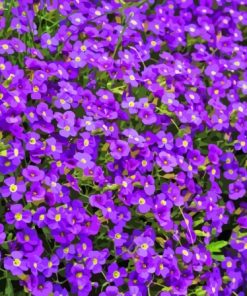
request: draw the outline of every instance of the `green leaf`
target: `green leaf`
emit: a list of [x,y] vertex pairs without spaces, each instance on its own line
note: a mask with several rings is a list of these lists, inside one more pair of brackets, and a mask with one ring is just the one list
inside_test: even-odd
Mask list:
[[216,241],[218,242],[213,242],[208,245],[207,244],[207,249],[212,253],[216,252],[220,252],[222,248],[226,246],[229,243],[225,241]]
[[162,291],[170,291],[171,289],[171,287],[164,286],[162,289]]
[[207,233],[203,231],[199,230],[195,230],[195,234],[198,236],[205,237],[207,237]]
[[158,108],[157,106],[156,109],[160,112],[158,113],[163,115],[164,114],[170,117],[173,117],[174,115],[174,113],[168,110],[168,106],[163,104],[160,104],[162,105]]
[[117,184],[113,184],[111,185],[105,186],[102,190],[102,192],[109,191],[113,191],[119,188],[119,185]]
[[164,245],[166,241],[164,238],[160,237],[156,237],[156,241],[158,242],[161,247],[164,247]]
[[204,218],[201,218],[197,220],[194,222],[194,227],[195,227],[203,223],[204,223],[205,219],[204,221]]
[[14,294],[13,286],[12,283],[11,279],[7,278],[7,281],[5,291],[5,295],[8,296],[13,296]]
[[189,34],[187,37],[187,47],[193,46],[195,44],[201,43],[205,43],[205,40],[200,37],[195,38],[190,36]]
[[5,242],[1,244],[1,246],[4,250],[8,250],[9,248],[9,247],[7,242]]
[[220,255],[215,254],[211,254],[212,258],[217,261],[220,261],[221,262],[225,260],[225,256],[220,254]]

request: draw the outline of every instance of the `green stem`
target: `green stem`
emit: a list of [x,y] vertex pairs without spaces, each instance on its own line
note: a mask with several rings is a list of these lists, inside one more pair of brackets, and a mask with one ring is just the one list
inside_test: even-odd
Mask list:
[[115,57],[118,51],[120,45],[122,41],[122,38],[124,33],[127,28],[128,24],[130,20],[133,15],[133,13],[130,13],[122,30],[119,36],[117,43],[115,47],[114,52],[112,57],[113,57],[114,60],[115,58]]
[[189,227],[187,226],[186,219],[184,215],[181,207],[179,207],[179,209],[182,215],[186,225],[188,231],[191,239],[191,243],[193,244],[193,240],[191,232]]
[[175,121],[171,118],[171,122],[174,124],[178,131],[180,130]]

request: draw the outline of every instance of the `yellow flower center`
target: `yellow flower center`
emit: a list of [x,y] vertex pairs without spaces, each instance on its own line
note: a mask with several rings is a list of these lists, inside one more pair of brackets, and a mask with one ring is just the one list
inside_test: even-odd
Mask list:
[[19,154],[19,151],[16,147],[14,150],[14,154],[16,158]]
[[57,161],[56,163],[57,167],[61,167],[62,166],[62,162],[61,161]]
[[29,141],[30,144],[36,144],[36,139],[35,138],[31,138]]
[[76,272],[76,278],[82,278],[83,275],[82,272],[78,272],[77,274]]
[[113,277],[116,279],[120,277],[120,275],[119,271],[114,271],[113,273]]
[[22,219],[22,214],[20,213],[16,213],[15,216],[16,221],[21,221]]
[[56,214],[55,217],[55,221],[57,222],[61,221],[61,215],[60,214]]
[[189,171],[192,171],[193,169],[191,165],[189,165],[188,168]]
[[38,92],[39,91],[39,87],[38,86],[34,86],[33,89],[34,92]]
[[231,163],[231,159],[229,158],[227,158],[226,161],[227,164],[230,164]]
[[182,143],[182,144],[185,148],[188,147],[188,141],[184,140]]
[[21,260],[17,258],[15,260],[14,258],[13,264],[14,266],[19,267],[21,264]]
[[84,45],[83,45],[80,47],[81,51],[86,51],[87,47]]
[[144,205],[145,203],[145,199],[144,198],[140,198],[138,202],[139,202],[140,205]]
[[29,235],[25,235],[24,238],[24,240],[28,242],[29,240],[30,242],[30,239]]
[[66,254],[70,253],[69,252],[69,248],[66,248],[62,251]]
[[89,144],[89,141],[90,140],[86,139],[84,141],[84,145],[86,148]]
[[81,161],[83,164],[86,164],[87,162],[85,158],[82,158]]
[[122,184],[122,186],[126,188],[128,185],[129,184],[125,181],[123,181]]
[[14,193],[15,192],[17,191],[17,186],[15,184],[11,184],[9,188],[10,192]]
[[43,221],[45,217],[44,214],[42,214],[39,216],[39,220],[42,221]]
[[115,239],[120,239],[121,238],[121,234],[120,233],[116,233],[115,235]]
[[148,244],[145,243],[141,245],[141,247],[143,250],[147,250],[148,248]]

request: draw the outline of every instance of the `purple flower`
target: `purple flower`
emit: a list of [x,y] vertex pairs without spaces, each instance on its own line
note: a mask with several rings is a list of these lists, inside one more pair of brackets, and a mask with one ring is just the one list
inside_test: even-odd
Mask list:
[[34,276],[37,276],[39,272],[42,272],[43,271],[42,260],[40,257],[40,256],[33,254],[35,255],[28,256],[28,260],[27,264],[31,271]]
[[48,105],[46,103],[40,102],[42,103],[39,103],[36,109],[37,114],[41,116],[43,120],[47,122],[51,122],[51,121],[53,118],[53,113],[51,109],[49,109]]
[[160,148],[164,147],[168,150],[172,150],[173,146],[173,137],[172,133],[167,133],[167,134],[162,131],[161,131],[157,133],[158,143],[158,147]]
[[72,59],[71,64],[74,68],[83,68],[87,63],[86,57],[85,57],[84,53],[81,53],[74,52],[70,53],[70,58]]
[[152,253],[152,246],[154,246],[154,243],[152,239],[148,237],[142,237],[140,236],[136,238],[135,237],[134,241],[137,247],[138,247],[137,254],[142,257],[145,257]]
[[41,148],[42,144],[39,140],[40,138],[39,134],[31,132],[26,135],[26,149],[29,151],[37,150],[37,149]]
[[244,134],[240,134],[237,138],[237,140],[234,146],[236,150],[241,150],[245,153],[247,153],[247,138]]
[[149,276],[155,272],[156,268],[157,260],[153,259],[154,258],[148,256],[146,257],[140,257],[137,261],[136,259],[135,268],[136,270],[139,275],[139,277],[143,279],[143,280],[147,280]]
[[46,280],[45,276],[39,275],[37,279],[38,281],[36,286],[32,289],[32,293],[35,295],[47,295],[51,294],[53,290],[53,286],[51,282]]
[[50,259],[46,258],[43,259],[41,265],[42,263],[43,271],[43,275],[46,277],[50,277],[52,274],[57,272],[58,271],[59,259],[56,255],[53,255]]
[[22,230],[23,231],[18,232],[16,236],[16,240],[23,246],[23,251],[27,252],[26,253],[26,254],[34,251],[35,247],[39,244],[39,239],[36,231],[33,229],[27,227]]
[[121,158],[129,155],[130,151],[130,149],[128,143],[124,141],[120,140],[115,140],[117,141],[112,141],[110,145],[111,154],[114,159],[121,159]]
[[24,177],[31,182],[36,182],[41,181],[44,177],[45,176],[44,171],[40,170],[39,168],[35,166],[30,165],[26,168],[22,170],[24,171],[22,172]]
[[6,233],[4,232],[4,228],[3,224],[0,224],[0,243],[2,244],[4,241],[6,237]]
[[138,112],[139,104],[138,102],[135,102],[135,98],[133,97],[127,97],[126,100],[123,101],[121,105],[124,108],[128,109],[129,113],[132,114],[136,114]]
[[188,264],[192,259],[192,253],[185,248],[183,247],[179,247],[176,249],[176,253],[182,255],[183,261]]
[[0,156],[0,173],[4,175],[10,174],[11,173],[15,171],[17,167],[16,162],[14,164],[14,160],[13,162],[9,159],[6,157]]
[[106,277],[108,281],[113,282],[117,285],[120,286],[124,283],[124,277],[128,276],[127,275],[127,273],[125,269],[126,268],[120,267],[120,269],[116,263],[113,263],[109,265],[108,270],[106,276]]
[[6,197],[11,196],[11,197],[13,201],[17,201],[21,199],[23,195],[23,194],[26,190],[26,187],[24,182],[21,182],[23,181],[17,183],[14,177],[9,177],[4,180],[4,183],[8,186],[3,186],[0,190],[1,193],[3,197]]
[[97,251],[90,251],[88,254],[88,259],[86,260],[86,264],[87,268],[93,272],[95,274],[97,274],[101,272],[102,271],[102,267],[105,263],[108,255],[108,250],[104,249],[106,250],[101,250],[101,252]]
[[28,202],[32,202],[36,201],[43,200],[46,192],[45,189],[41,186],[39,182],[36,182],[32,183],[28,192],[27,191],[25,196],[27,201]]
[[75,13],[71,15],[70,14],[69,19],[73,25],[77,26],[82,25],[85,21],[85,17],[80,13]]
[[4,260],[4,267],[8,270],[14,275],[21,275],[26,271],[28,270],[27,261],[26,259],[23,259],[23,252],[19,251],[13,251],[10,257],[6,257]]
[[138,78],[137,74],[133,73],[132,71],[128,71],[126,74],[126,75],[123,76],[125,82],[130,84],[131,86],[136,87],[138,86],[138,84],[137,80],[139,80],[139,76]]
[[242,93],[246,95],[247,93],[247,81],[238,81],[237,85],[242,91]]
[[229,186],[229,198],[235,200],[236,200],[243,197],[244,196],[246,192],[245,187],[243,183],[239,181],[234,182],[236,183],[231,183]]
[[91,155],[87,153],[83,153],[77,152],[74,156],[74,158],[78,161],[77,164],[78,167],[84,169],[88,168],[91,169],[94,165],[94,164],[91,160]]
[[168,172],[172,172],[174,167],[177,166],[177,162],[175,157],[171,154],[163,151],[161,152],[160,152],[157,158],[157,163],[163,170],[164,171],[168,173]]
[[55,51],[58,44],[58,40],[54,37],[51,37],[50,34],[46,33],[41,36],[41,44],[43,48],[48,48],[51,52]]
[[21,229],[26,227],[26,224],[31,222],[32,219],[30,211],[26,210],[24,210],[22,205],[20,204],[15,204],[10,206],[10,212],[7,212],[5,216],[7,224],[15,224],[15,226],[17,229]]
[[147,125],[151,125],[155,123],[157,120],[157,118],[154,111],[150,108],[144,108],[139,111],[138,115],[141,119],[143,123],[143,124]]
[[120,247],[127,241],[128,235],[128,234],[123,232],[123,228],[120,226],[116,226],[111,230],[110,230],[108,234],[111,239],[113,239],[114,243],[114,244],[116,247]]
[[137,208],[140,213],[145,213],[149,212],[153,205],[152,200],[150,197],[145,194],[146,193],[141,190],[137,190],[139,191],[136,191],[132,199],[130,200],[135,204],[139,206]]

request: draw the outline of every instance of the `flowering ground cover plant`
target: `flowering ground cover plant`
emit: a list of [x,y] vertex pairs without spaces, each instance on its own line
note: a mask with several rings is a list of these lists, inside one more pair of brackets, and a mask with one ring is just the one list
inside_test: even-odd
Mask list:
[[0,245],[0,295],[9,296],[33,295],[38,296],[96,295],[105,296],[164,296],[247,295],[247,99],[247,0],[192,0],[144,1],[42,0],[0,1],[0,6]]

